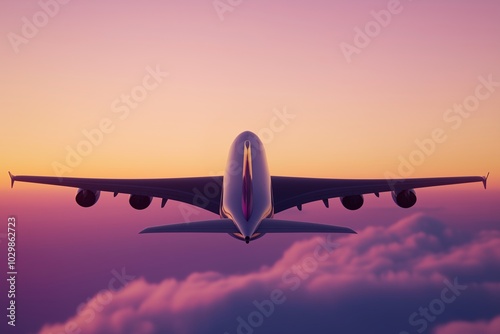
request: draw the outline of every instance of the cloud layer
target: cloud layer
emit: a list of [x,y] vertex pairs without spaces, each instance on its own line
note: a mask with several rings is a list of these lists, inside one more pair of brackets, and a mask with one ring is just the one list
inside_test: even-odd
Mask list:
[[194,273],[182,280],[168,278],[159,283],[150,283],[141,278],[135,280],[120,290],[100,292],[78,310],[77,314],[62,323],[45,325],[39,333],[71,333],[79,328],[85,333],[273,333],[279,332],[358,333],[363,331],[393,333],[416,333],[429,332],[434,328],[438,334],[459,333],[457,328],[476,328],[484,333],[498,332],[500,308],[500,231],[481,231],[474,235],[456,233],[444,224],[429,217],[418,214],[399,221],[388,227],[368,227],[357,235],[341,236],[331,235],[313,238],[293,244],[276,263],[254,272],[229,276],[214,272]]
[[468,334],[472,333],[477,334],[495,334],[500,333],[500,316],[498,316],[489,321],[478,321],[474,322],[460,321],[455,321],[445,325],[438,327],[434,334]]

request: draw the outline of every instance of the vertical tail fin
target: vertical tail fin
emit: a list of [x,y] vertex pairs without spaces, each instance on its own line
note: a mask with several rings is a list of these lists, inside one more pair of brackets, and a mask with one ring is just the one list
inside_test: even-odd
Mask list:
[[246,219],[248,220],[252,212],[253,197],[252,180],[252,175],[251,152],[251,144],[248,140],[244,142],[243,167],[243,175],[242,173],[243,181],[243,185],[242,189],[243,193],[242,200],[242,208]]

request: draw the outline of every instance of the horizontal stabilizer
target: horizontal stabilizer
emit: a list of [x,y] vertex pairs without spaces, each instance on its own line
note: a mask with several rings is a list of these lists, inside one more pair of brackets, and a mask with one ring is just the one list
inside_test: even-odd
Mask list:
[[181,223],[158,226],[150,227],[143,230],[139,233],[173,233],[177,232],[208,233],[238,233],[239,231],[234,223],[229,219],[217,219],[215,220],[200,221],[185,223]]
[[257,229],[256,233],[294,233],[309,232],[313,233],[315,232],[319,233],[323,232],[330,233],[356,233],[355,231],[349,228],[331,225],[314,223],[294,221],[273,219],[274,218],[267,218],[262,221]]

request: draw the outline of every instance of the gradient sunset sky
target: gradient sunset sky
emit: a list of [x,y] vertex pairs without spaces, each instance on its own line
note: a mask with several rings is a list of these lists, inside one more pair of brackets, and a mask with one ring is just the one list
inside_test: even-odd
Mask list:
[[[496,333],[500,330],[500,66],[500,2],[492,0],[470,1],[226,1],[78,1],[4,1],[0,6],[1,47],[0,80],[2,94],[0,206],[5,225],[10,214],[18,217],[19,315],[16,329],[0,324],[12,333],[60,333],[65,324],[76,321],[83,333],[237,333],[238,316],[245,318],[256,308],[251,302],[268,298],[275,287],[287,291],[287,299],[254,333],[302,332],[329,333],[390,332],[418,333],[407,317],[440,296],[444,280],[464,282],[468,288],[421,332],[442,334],[463,332]],[[338,239],[339,247],[293,293],[281,279],[281,274],[308,256],[327,235],[297,235],[267,236],[248,245],[224,235],[137,235],[143,227],[185,221],[178,203],[169,202],[163,210],[157,198],[146,211],[133,211],[124,195],[103,194],[96,206],[86,210],[74,203],[75,189],[17,183],[12,190],[7,173],[83,177],[148,178],[222,175],[231,141],[245,129],[259,134],[265,143],[272,175],[348,178],[423,177],[491,174],[486,192],[479,183],[417,191],[418,204],[409,210],[398,209],[387,194],[366,197],[365,207],[350,213],[335,200],[327,211],[321,202],[305,205],[303,211],[289,210],[278,217],[350,226],[360,234]],[[77,307],[90,304],[123,267],[133,277],[90,322]],[[216,218],[212,214],[195,211],[189,220]],[[6,251],[5,235],[0,232],[2,255]],[[140,97],[126,104],[126,96]],[[7,302],[2,289],[2,306]]]

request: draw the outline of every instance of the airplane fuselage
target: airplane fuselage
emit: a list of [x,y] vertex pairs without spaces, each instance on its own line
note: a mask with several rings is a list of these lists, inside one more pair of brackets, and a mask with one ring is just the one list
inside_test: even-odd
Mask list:
[[269,171],[264,147],[262,142],[254,133],[247,131],[240,134],[233,142],[230,149],[225,171],[222,188],[222,196],[220,212],[221,217],[231,219],[237,226],[240,232],[231,235],[247,242],[263,235],[255,232],[263,219],[272,217],[274,213],[273,206],[271,177]]

